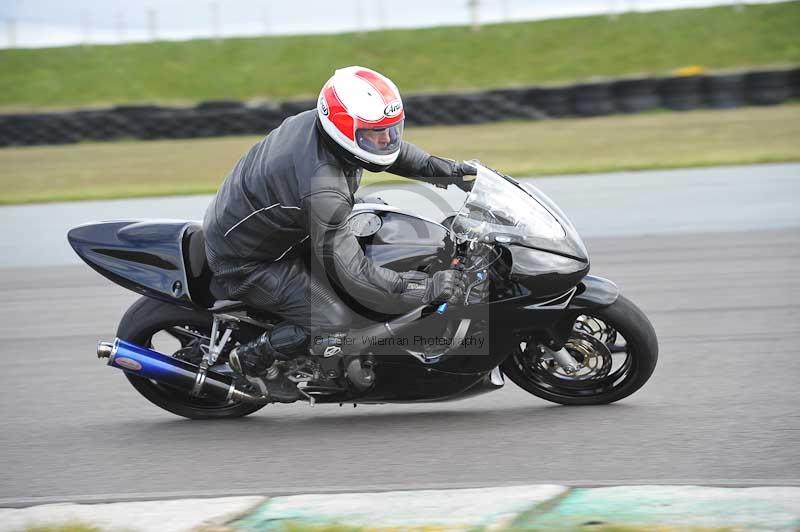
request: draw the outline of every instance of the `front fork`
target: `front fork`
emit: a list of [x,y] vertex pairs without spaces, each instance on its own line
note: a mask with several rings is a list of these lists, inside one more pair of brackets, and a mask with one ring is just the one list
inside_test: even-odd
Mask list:
[[565,347],[572,334],[574,323],[582,313],[582,309],[586,309],[609,306],[614,303],[619,295],[619,289],[614,283],[607,279],[595,276],[588,275],[581,281],[575,294],[566,305],[564,316],[553,325],[547,328],[535,347],[538,351],[540,356],[550,357],[568,374],[574,374],[583,366],[569,352]]
[[553,361],[566,373],[571,375],[580,370],[582,366],[565,347],[573,331],[573,325],[580,312],[566,312],[564,316],[552,325],[548,327],[541,333],[530,339],[525,348],[525,352],[533,358],[539,357]]
[[553,350],[541,344],[536,347],[540,350],[541,355],[545,357],[551,357],[562,368],[564,372],[570,375],[577,373],[581,369],[582,365],[573,357],[565,347],[563,347],[558,350]]

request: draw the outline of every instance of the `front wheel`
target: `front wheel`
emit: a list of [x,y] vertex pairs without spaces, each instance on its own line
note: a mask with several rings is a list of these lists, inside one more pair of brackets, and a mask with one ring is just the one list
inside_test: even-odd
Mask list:
[[581,365],[580,370],[569,375],[553,359],[533,345],[523,342],[501,366],[502,371],[517,385],[536,396],[553,402],[568,405],[583,405],[606,404],[620,400],[632,394],[645,384],[655,370],[658,354],[658,346],[656,334],[650,322],[641,310],[627,298],[620,296],[611,306],[583,311],[575,320],[570,337],[565,347]]
[[[122,318],[117,331],[118,338],[198,365],[210,343],[212,320],[211,314],[181,308],[143,296],[131,306]],[[185,392],[143,377],[125,372],[126,376],[135,389],[152,403],[174,414],[192,419],[238,418],[260,410],[264,405],[245,403],[227,403],[191,396]],[[236,342],[238,337],[234,334],[229,342]]]

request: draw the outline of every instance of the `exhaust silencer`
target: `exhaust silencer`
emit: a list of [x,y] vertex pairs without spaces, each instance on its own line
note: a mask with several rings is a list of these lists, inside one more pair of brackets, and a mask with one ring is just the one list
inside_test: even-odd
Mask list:
[[116,338],[115,343],[102,342],[98,344],[97,354],[99,358],[108,358],[108,365],[122,370],[127,373],[143,377],[185,391],[193,396],[228,402],[237,401],[263,404],[271,402],[269,398],[253,395],[238,389],[231,377],[185,361],[174,358]]

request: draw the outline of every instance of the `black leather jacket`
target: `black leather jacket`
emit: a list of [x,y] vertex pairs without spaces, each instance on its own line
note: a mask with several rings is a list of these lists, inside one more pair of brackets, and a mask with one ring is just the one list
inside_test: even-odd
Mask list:
[[[316,110],[310,110],[289,118],[245,154],[227,177],[206,211],[203,224],[209,261],[212,271],[218,276],[243,276],[264,264],[281,260],[288,252],[307,240],[313,254],[335,282],[357,299],[414,304],[408,297],[414,291],[405,289],[403,277],[396,272],[374,265],[364,254],[346,221],[354,203],[354,195],[360,184],[362,168],[348,166],[331,152],[316,125]],[[396,162],[386,171],[440,185],[452,183],[459,167],[452,161],[431,156],[414,145],[403,142]]]

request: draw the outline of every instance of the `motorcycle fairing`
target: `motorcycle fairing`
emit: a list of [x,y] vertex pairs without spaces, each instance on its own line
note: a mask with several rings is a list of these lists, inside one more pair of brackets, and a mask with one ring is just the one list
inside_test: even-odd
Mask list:
[[381,226],[374,234],[359,239],[365,254],[374,264],[397,271],[419,270],[438,260],[447,264],[453,255],[453,245],[448,236],[448,229],[438,223],[391,206],[376,204],[357,204],[350,218],[368,212],[374,213],[381,218]]
[[317,403],[338,403],[351,401],[363,404],[432,402],[442,402],[462,399],[490,392],[502,387],[503,383],[492,380],[491,371],[495,366],[484,371],[469,373],[452,373],[409,360],[405,357],[390,355],[379,359],[375,369],[377,383],[375,387],[365,392],[348,391],[336,394],[316,396]]
[[141,294],[175,304],[191,308],[196,306],[191,297],[185,261],[184,237],[188,229],[197,226],[197,222],[181,220],[119,220],[85,224],[74,228],[67,233],[69,243],[82,260],[99,273],[113,282]]
[[602,277],[587,275],[578,285],[576,293],[570,302],[569,308],[576,309],[580,309],[595,308],[609,306],[615,302],[619,296],[620,291],[616,284],[609,280]]
[[511,280],[523,285],[535,295],[544,297],[563,293],[577,285],[580,280],[587,275],[590,267],[588,261],[579,260],[559,254],[551,252],[518,245],[510,245],[506,247],[511,252]]

